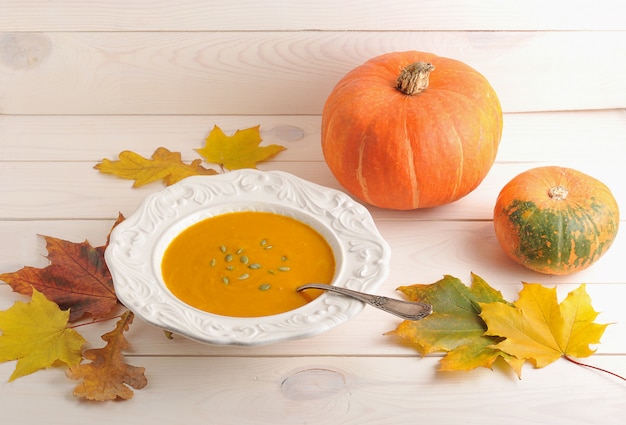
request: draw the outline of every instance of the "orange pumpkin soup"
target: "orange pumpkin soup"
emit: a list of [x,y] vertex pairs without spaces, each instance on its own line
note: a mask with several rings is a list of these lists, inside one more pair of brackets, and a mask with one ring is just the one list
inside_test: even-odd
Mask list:
[[289,311],[304,305],[320,295],[321,291],[295,291],[298,286],[310,282],[331,283],[335,270],[335,260],[332,249],[324,238],[313,228],[295,219],[274,213],[245,211],[222,214],[201,221],[187,228],[174,238],[165,251],[161,266],[163,279],[169,290],[182,301],[201,310],[225,316],[252,317],[271,315]]

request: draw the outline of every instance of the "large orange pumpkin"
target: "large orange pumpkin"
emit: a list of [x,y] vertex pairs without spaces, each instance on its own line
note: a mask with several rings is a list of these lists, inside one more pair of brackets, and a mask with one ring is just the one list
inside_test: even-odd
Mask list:
[[459,61],[421,52],[410,51],[391,53],[376,57],[351,71],[340,80],[327,99],[323,110],[321,139],[324,158],[335,177],[351,194],[363,201],[378,207],[403,210],[438,206],[452,202],[468,194],[478,186],[490,169],[495,159],[502,132],[502,111],[497,95],[485,77],[469,66]]
[[607,186],[595,178],[574,169],[552,166],[532,168],[520,174],[503,187],[497,199],[494,211],[494,226],[497,239],[508,256],[518,263],[532,270],[546,274],[563,275],[579,271],[591,266],[609,249],[617,234],[619,223],[619,213],[618,204]]

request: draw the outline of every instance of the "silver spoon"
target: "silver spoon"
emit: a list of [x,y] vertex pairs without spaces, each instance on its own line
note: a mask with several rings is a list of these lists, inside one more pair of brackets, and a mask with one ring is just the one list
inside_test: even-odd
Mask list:
[[394,299],[382,296],[369,294],[326,284],[309,283],[309,284],[302,285],[297,288],[297,292],[308,289],[319,289],[334,292],[357,299],[379,309],[390,313],[407,320],[419,320],[431,314],[432,312],[432,305],[426,303],[405,301],[404,300]]

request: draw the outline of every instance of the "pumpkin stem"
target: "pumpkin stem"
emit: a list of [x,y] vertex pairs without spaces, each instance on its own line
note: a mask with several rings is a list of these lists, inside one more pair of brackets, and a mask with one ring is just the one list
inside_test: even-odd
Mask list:
[[566,187],[559,185],[560,186],[555,186],[549,189],[548,194],[549,197],[554,200],[564,200],[566,199],[568,195],[568,191]]
[[396,81],[396,88],[405,94],[410,95],[414,95],[419,93],[428,88],[430,72],[436,68],[432,64],[424,62],[416,62],[409,65],[403,69]]

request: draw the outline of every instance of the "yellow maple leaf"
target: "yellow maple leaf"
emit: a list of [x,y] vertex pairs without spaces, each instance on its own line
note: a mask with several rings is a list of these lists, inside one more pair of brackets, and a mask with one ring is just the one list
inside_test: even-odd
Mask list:
[[205,147],[196,150],[199,154],[203,156],[207,162],[215,163],[227,169],[232,170],[247,168],[256,168],[256,163],[269,159],[281,151],[285,150],[284,146],[277,145],[259,146],[262,140],[260,136],[259,127],[257,126],[242,130],[238,130],[231,136],[227,136],[216,124],[206,139]]
[[32,373],[40,369],[47,368],[58,362],[62,362],[69,366],[78,364],[81,360],[81,347],[86,341],[80,334],[73,329],[67,327],[70,315],[69,310],[62,311],[55,303],[50,301],[41,293],[34,289],[30,303],[17,302],[7,310],[0,312],[0,362],[17,360],[16,368],[10,377],[9,381]]
[[82,355],[92,363],[77,364],[67,369],[66,374],[70,379],[83,380],[74,388],[74,396],[98,401],[118,399],[129,399],[133,397],[133,392],[127,385],[137,389],[143,388],[147,383],[143,367],[137,367],[126,364],[122,351],[130,346],[124,335],[135,316],[129,310],[121,316],[114,330],[105,334],[101,338],[108,343],[102,348],[86,350]]
[[541,368],[563,356],[587,357],[595,352],[588,345],[599,343],[607,324],[598,324],[593,322],[598,314],[591,305],[591,300],[583,284],[573,291],[558,305],[556,288],[547,288],[539,284],[524,283],[518,299],[512,306],[501,303],[481,304],[481,316],[487,325],[486,335],[497,336],[506,338],[494,346],[494,347],[518,358],[529,360],[536,368]]
[[188,164],[183,162],[179,152],[172,152],[163,147],[158,147],[149,160],[136,153],[131,151],[124,151],[119,154],[119,160],[113,161],[108,159],[104,159],[94,167],[103,173],[112,174],[127,179],[135,180],[133,187],[139,187],[149,183],[161,180],[168,186],[177,182],[187,177],[197,175],[216,175],[217,171],[205,168],[201,165],[202,160],[197,159]]

